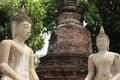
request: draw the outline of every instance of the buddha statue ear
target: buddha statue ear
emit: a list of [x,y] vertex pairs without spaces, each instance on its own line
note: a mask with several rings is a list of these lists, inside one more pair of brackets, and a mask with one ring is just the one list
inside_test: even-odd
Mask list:
[[16,28],[17,22],[16,21],[12,21],[11,24],[11,28],[12,38],[15,38],[16,34]]

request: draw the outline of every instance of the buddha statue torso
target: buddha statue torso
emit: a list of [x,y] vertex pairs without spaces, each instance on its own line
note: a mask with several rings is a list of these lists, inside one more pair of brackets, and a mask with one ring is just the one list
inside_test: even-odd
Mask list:
[[[25,44],[24,46],[25,47],[23,47],[14,41],[10,40],[9,41],[11,44],[11,48],[9,58],[8,64],[11,68],[12,69],[18,74],[25,78],[27,80],[29,80],[29,65],[30,53],[29,46],[28,48]],[[5,75],[3,73],[2,79],[0,80],[14,80],[12,79],[11,79]]]

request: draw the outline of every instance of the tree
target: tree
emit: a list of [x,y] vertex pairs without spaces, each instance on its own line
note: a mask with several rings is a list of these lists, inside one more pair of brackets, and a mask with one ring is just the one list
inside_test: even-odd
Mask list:
[[[34,49],[34,51],[36,51],[42,48],[44,44],[44,39],[42,35],[42,34],[47,33],[48,33],[54,29],[57,25],[57,18],[59,14],[58,10],[62,7],[63,1],[64,0],[1,0],[0,3],[0,17],[1,15],[0,22],[0,37],[1,35],[0,41],[7,38],[11,38],[10,33],[9,20],[12,15],[19,11],[21,3],[25,1],[25,4],[26,12],[31,18],[33,22],[32,34],[30,38],[27,42],[28,45]],[[118,0],[77,0],[77,4],[81,11],[82,15],[83,13],[84,19],[87,23],[86,29],[87,28],[91,32],[93,47],[93,51],[96,52],[97,50],[96,44],[95,39],[96,41],[96,36],[98,33],[101,25],[103,25],[107,34],[109,35],[111,42],[110,46],[110,50],[118,52],[120,52],[119,50],[120,44],[119,42],[120,38],[119,36],[120,32],[120,15],[119,17],[120,9],[119,5],[120,1]]]
[[0,3],[0,17],[1,15],[0,22],[0,38],[1,36],[0,40],[1,42],[1,40],[11,38],[10,26],[9,22],[11,21],[9,21],[11,16],[12,16],[21,10],[20,9],[21,4],[25,3],[25,6],[26,12],[28,15],[29,16],[30,16],[33,22],[32,27],[32,32],[31,36],[29,40],[27,40],[27,44],[31,47],[32,47],[33,50],[36,51],[42,48],[44,44],[44,38],[42,34],[44,33],[44,29],[45,29],[43,26],[43,22],[42,20],[45,16],[46,12],[45,9],[45,5],[43,4],[44,0],[35,0],[37,1],[33,0],[1,0]]
[[118,0],[89,0],[91,3],[91,1],[94,2],[94,3],[98,9],[99,11],[100,16],[102,20],[102,22],[106,32],[109,36],[111,44],[110,45],[110,50],[120,53],[119,47],[120,49],[120,42],[119,44],[120,38],[119,34],[120,36],[120,14],[119,16],[120,10],[120,5],[119,7],[120,1]]
[[77,0],[77,4],[79,8],[80,8],[82,13],[84,17],[85,22],[87,23],[86,27],[91,33],[92,44],[93,52],[97,52],[98,50],[97,46],[96,45],[96,37],[98,34],[100,28],[102,24],[102,21],[100,16],[99,13],[98,9],[94,3],[87,0]]
[[[10,23],[10,17],[14,15],[15,14],[20,11],[20,7],[22,4],[26,4],[25,5],[26,12],[29,17],[31,17],[32,21],[33,21],[32,28],[32,32],[30,38],[26,42],[34,51],[34,52],[41,49],[43,47],[44,43],[44,38],[43,34],[45,33],[49,33],[54,27],[56,20],[57,17],[56,16],[57,10],[59,2],[55,0],[1,0],[0,3],[0,17],[1,15],[0,22],[0,37],[1,35],[0,41],[4,40],[2,39],[7,39],[11,38],[10,26],[9,21]],[[60,1],[62,0],[58,0]]]

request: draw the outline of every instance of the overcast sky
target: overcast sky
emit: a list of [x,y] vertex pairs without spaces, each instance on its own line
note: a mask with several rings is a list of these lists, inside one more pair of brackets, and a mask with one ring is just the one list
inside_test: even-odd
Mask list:
[[45,36],[45,43],[43,48],[41,49],[43,50],[39,50],[38,52],[35,53],[41,56],[42,57],[47,54],[47,50],[49,42],[50,36],[50,34],[46,35]]

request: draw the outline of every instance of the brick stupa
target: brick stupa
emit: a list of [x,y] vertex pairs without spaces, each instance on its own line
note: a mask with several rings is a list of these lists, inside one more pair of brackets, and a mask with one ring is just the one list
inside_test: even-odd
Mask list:
[[76,0],[64,0],[64,4],[62,8],[59,10],[60,14],[58,17],[58,24],[57,28],[56,28],[52,31],[51,36],[49,42],[48,52],[46,56],[40,59],[41,62],[37,70],[38,75],[41,80],[84,80],[85,77],[87,73],[87,58],[90,53],[92,49],[91,40],[91,36],[89,31],[82,25],[81,20],[82,16],[80,11],[77,7],[76,4]]

